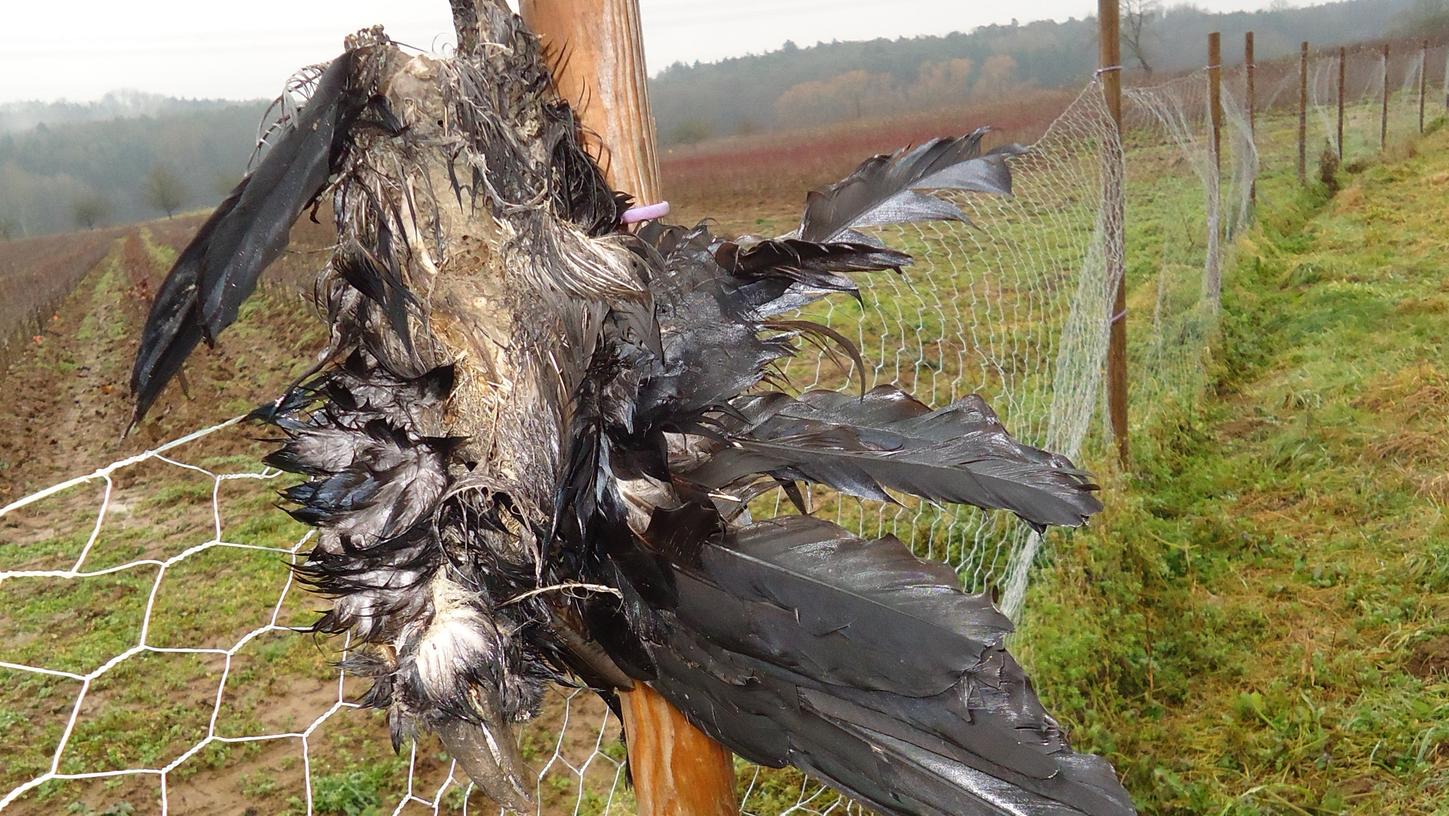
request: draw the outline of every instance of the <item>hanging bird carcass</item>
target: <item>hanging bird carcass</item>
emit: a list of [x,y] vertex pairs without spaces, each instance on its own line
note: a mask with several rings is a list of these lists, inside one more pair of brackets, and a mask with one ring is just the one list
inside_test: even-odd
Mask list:
[[[201,227],[160,290],[146,326],[132,379],[138,422],[200,341],[214,342],[285,245],[292,221],[330,197],[338,244],[317,288],[331,335],[309,375],[255,415],[282,435],[267,463],[307,478],[284,493],[296,517],[320,530],[299,576],[332,604],[315,628],[354,637],[345,671],[373,680],[363,703],[387,711],[394,745],[433,732],[486,794],[515,811],[530,807],[529,776],[512,733],[552,683],[585,684],[616,705],[615,692],[648,683],[708,734],[755,763],[795,766],[886,814],[1132,813],[1131,805],[1105,760],[1074,753],[1002,643],[1010,625],[985,596],[961,593],[951,569],[919,561],[896,539],[865,540],[806,513],[800,482],[867,499],[889,500],[892,492],[1013,512],[1033,526],[1078,525],[1099,509],[1089,476],[1061,457],[1017,443],[978,397],[932,409],[892,386],[855,394],[788,392],[775,374],[801,340],[850,345],[834,331],[788,315],[825,296],[861,297],[853,273],[898,269],[911,260],[858,230],[899,221],[964,217],[932,188],[1009,195],[1009,150],[982,152],[980,132],[869,159],[845,180],[810,195],[798,231],[777,239],[722,239],[703,226],[620,225],[629,200],[606,184],[568,105],[558,97],[535,39],[502,4],[480,2],[453,58],[409,54],[375,28],[349,38],[345,52],[317,75],[309,98],[272,133],[259,163]],[[800,513],[754,522],[745,508],[754,497],[780,489]]]

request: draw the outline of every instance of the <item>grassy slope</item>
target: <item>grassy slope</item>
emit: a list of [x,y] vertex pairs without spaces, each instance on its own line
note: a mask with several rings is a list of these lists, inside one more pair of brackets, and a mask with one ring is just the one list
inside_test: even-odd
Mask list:
[[1449,317],[1449,250],[1442,233],[1443,202],[1449,193],[1449,132],[1421,141],[1417,151],[1362,171],[1336,197],[1279,184],[1261,228],[1246,240],[1224,299],[1224,328],[1208,395],[1199,405],[1166,418],[1139,441],[1133,474],[1109,486],[1110,510],[1093,531],[1062,542],[1027,604],[1022,647],[1051,706],[1073,725],[1080,745],[1109,753],[1147,813],[1449,813],[1449,381],[1444,329]]

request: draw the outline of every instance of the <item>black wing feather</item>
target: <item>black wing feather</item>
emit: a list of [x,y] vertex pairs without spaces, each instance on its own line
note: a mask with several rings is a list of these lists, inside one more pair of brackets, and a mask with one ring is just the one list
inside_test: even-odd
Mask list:
[[809,392],[798,401],[779,393],[742,398],[734,406],[748,422],[729,435],[729,444],[686,476],[709,488],[720,488],[760,473],[821,483],[862,498],[891,501],[887,488],[943,502],[964,503],[988,509],[1008,509],[1039,528],[1045,525],[1077,526],[1101,509],[1089,476],[1064,458],[1016,442],[985,403],[975,395],[934,411],[892,386],[881,386],[858,399],[831,392]]
[[287,244],[291,225],[325,187],[330,173],[345,146],[345,136],[369,101],[352,86],[357,66],[357,51],[349,51],[333,61],[322,75],[316,89],[294,123],[279,136],[256,167],[215,210],[179,257],[160,289],[147,319],[130,384],[137,401],[132,424],[140,420],[201,339],[212,341],[235,320],[241,304],[250,296],[262,271],[278,257]]
[[1011,191],[1011,172],[1005,158],[1025,152],[1019,145],[1009,145],[981,154],[981,142],[987,130],[983,128],[962,137],[934,139],[919,146],[869,158],[841,182],[810,192],[798,231],[799,239],[816,242],[831,242],[858,228],[924,220],[968,220],[955,204],[919,191],[952,189],[1008,196]]
[[1011,626],[984,595],[961,593],[949,568],[919,561],[894,538],[864,541],[827,522],[806,517],[783,517],[708,538],[691,553],[680,550],[676,542],[700,531],[697,512],[657,512],[644,540],[657,553],[669,552],[676,574],[678,606],[654,609],[652,623],[642,628],[658,674],[650,681],[699,727],[744,757],[773,767],[791,763],[884,813],[918,816],[1023,813],[1081,816],[1122,816],[1134,811],[1106,761],[1073,753],[1056,723],[1043,711],[1024,673],[1002,646]]

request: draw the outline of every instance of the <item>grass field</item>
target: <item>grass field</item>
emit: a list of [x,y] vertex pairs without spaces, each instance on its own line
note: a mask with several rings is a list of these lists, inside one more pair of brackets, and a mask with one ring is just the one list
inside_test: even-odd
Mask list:
[[[1089,445],[1090,463],[1106,470],[1108,513],[1090,532],[1054,539],[1030,592],[1020,648],[1048,705],[1071,726],[1079,745],[1110,754],[1145,813],[1433,813],[1449,791],[1449,528],[1443,513],[1449,498],[1449,379],[1442,330],[1449,308],[1448,247],[1435,220],[1449,199],[1449,133],[1436,133],[1413,150],[1343,170],[1341,192],[1299,191],[1286,158],[1287,120],[1266,121],[1260,226],[1241,240],[1224,296],[1222,333],[1175,365],[1196,367],[1204,390],[1136,392],[1135,461],[1130,474],[1111,471],[1100,443]],[[394,757],[378,716],[335,707],[354,692],[330,668],[339,647],[268,627],[307,623],[316,603],[295,589],[285,594],[287,553],[303,542],[304,530],[273,508],[276,479],[215,479],[213,474],[253,474],[265,445],[236,428],[175,451],[174,463],[152,460],[114,474],[108,504],[95,481],[0,519],[0,569],[72,569],[84,551],[83,577],[0,581],[0,660],[85,676],[142,643],[149,648],[97,677],[75,710],[81,680],[0,668],[0,794],[44,772],[74,710],[79,712],[58,770],[77,774],[166,765],[209,734],[218,735],[165,777],[172,813],[303,813],[308,805],[323,814],[385,814],[411,790],[432,799],[448,769],[434,744]],[[178,219],[100,237],[91,257],[4,246],[21,267],[53,261],[79,281],[3,374],[12,405],[0,417],[0,503],[227,417],[274,395],[320,344],[319,324],[299,295],[319,261],[327,231],[307,226],[266,293],[189,373],[189,397],[173,388],[160,415],[123,443],[126,374],[146,299],[197,222]],[[523,738],[525,758],[550,770],[540,788],[546,812],[631,813],[618,776],[617,725],[558,733],[564,718],[599,720],[597,702],[556,699]],[[1151,314],[1165,261],[1141,247],[1181,249],[1181,278],[1194,284],[1198,273],[1172,227],[1197,205],[1189,170],[1165,155],[1152,167],[1128,235],[1132,314]],[[788,186],[754,181],[685,200],[685,215],[717,214],[726,230],[787,230],[804,188],[839,173],[837,155]],[[147,775],[46,782],[6,813],[155,813],[161,779]],[[757,813],[775,813],[797,801],[797,777],[767,776],[749,799]],[[1008,348],[1031,343],[1032,315],[984,320]],[[903,314],[901,335],[936,330],[929,312],[894,295],[884,305]],[[1134,316],[1133,365],[1147,366],[1154,338]],[[1068,249],[1045,247],[1033,261],[1054,269],[1071,259]],[[980,293],[1005,314],[1013,293],[999,283]],[[449,810],[462,805],[456,786],[442,795]],[[708,187],[708,161],[691,190]]]
[[1449,370],[1443,328],[1449,316],[1449,246],[1437,224],[1449,192],[1449,134],[1441,132],[1352,178],[1335,198],[1278,184],[1260,229],[1245,241],[1223,302],[1224,327],[1204,400],[1164,418],[1139,447],[1133,471],[1108,485],[1109,510],[1094,530],[1061,543],[1031,593],[1022,642],[1043,694],[1072,725],[1082,743],[1110,754],[1145,813],[1329,814],[1348,813],[1449,813],[1449,518]]

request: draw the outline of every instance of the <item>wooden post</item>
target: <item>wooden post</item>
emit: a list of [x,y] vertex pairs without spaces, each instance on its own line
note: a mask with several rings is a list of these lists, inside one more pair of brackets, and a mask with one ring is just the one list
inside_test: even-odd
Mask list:
[[[1256,147],[1256,96],[1255,81],[1254,34],[1251,30],[1245,33],[1244,46],[1244,56],[1246,80],[1246,102],[1248,118],[1250,142]],[[1256,205],[1256,176],[1250,181],[1249,198],[1249,204],[1251,208]]]
[[1419,71],[1418,130],[1421,135],[1425,128],[1425,117],[1427,90],[1427,72],[1429,45],[1429,40],[1423,39],[1421,46],[1421,57]]
[[1119,463],[1125,468],[1129,462],[1128,403],[1125,273],[1125,195],[1121,139],[1122,111],[1119,0],[1099,0],[1099,68],[1106,102],[1113,124],[1116,141],[1106,147],[1104,158],[1104,255],[1108,280],[1116,282],[1109,316],[1109,342],[1107,356],[1107,393],[1110,424],[1117,448]]
[[1222,215],[1222,132],[1223,114],[1221,98],[1221,37],[1219,32],[1211,32],[1208,37],[1208,62],[1209,110],[1214,168],[1213,180],[1209,190],[1211,212],[1216,213],[1216,218],[1209,221],[1211,233],[1208,237],[1208,266],[1205,290],[1215,304],[1220,302],[1221,286],[1221,242],[1226,232],[1225,226],[1226,220]]
[[[654,123],[648,99],[638,0],[522,0],[521,11],[530,28],[556,53],[567,55],[556,81],[563,96],[576,104],[582,124],[602,141],[604,170],[611,185],[645,203],[661,201]],[[684,715],[648,686],[638,682],[634,690],[620,695],[639,816],[736,816],[738,812],[732,754],[688,722]]]
[[528,25],[554,53],[563,55],[561,72],[555,79],[562,97],[573,102],[586,129],[603,142],[602,162],[607,178],[615,188],[634,195],[641,204],[659,201],[660,188],[654,119],[648,97],[638,0],[522,0],[521,12]]
[[1221,132],[1223,116],[1221,98],[1221,37],[1219,32],[1213,32],[1208,35],[1208,70],[1209,92],[1209,109],[1212,138],[1213,157],[1219,176],[1221,172]]
[[1306,146],[1307,102],[1308,102],[1307,87],[1309,51],[1309,42],[1303,41],[1300,47],[1299,79],[1300,79],[1298,119],[1298,160],[1297,169],[1300,183],[1307,184]]
[[1380,147],[1381,151],[1386,150],[1387,144],[1389,100],[1390,95],[1389,86],[1389,45],[1385,44],[1382,49],[1381,62],[1382,91],[1381,96],[1381,112]]
[[1345,108],[1346,60],[1346,51],[1345,47],[1340,47],[1338,57],[1337,108],[1337,154],[1341,163],[1345,153],[1344,138]]

